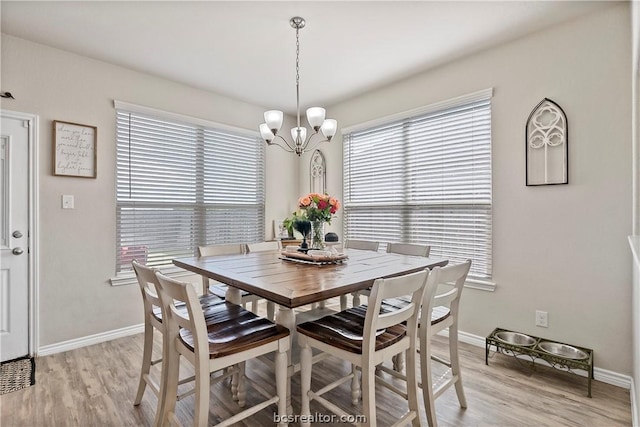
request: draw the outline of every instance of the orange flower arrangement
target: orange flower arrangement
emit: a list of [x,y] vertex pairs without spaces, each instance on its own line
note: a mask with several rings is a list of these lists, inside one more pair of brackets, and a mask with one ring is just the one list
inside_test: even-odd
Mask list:
[[339,200],[326,194],[310,193],[300,198],[298,204],[300,209],[305,211],[308,221],[322,221],[330,223],[332,215],[336,213],[340,207],[340,203]]

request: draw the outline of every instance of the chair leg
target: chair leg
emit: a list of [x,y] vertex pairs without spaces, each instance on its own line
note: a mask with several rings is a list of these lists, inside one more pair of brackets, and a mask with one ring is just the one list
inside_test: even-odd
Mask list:
[[238,365],[239,369],[237,389],[237,395],[238,403],[239,407],[243,408],[246,404],[246,375],[245,377],[246,362],[240,362]]
[[141,403],[147,383],[144,377],[149,374],[151,365],[153,342],[153,326],[149,322],[145,322],[144,340],[143,357],[138,390],[134,402],[134,406],[137,406]]
[[194,426],[200,426],[204,427],[208,426],[209,404],[210,380],[208,359],[206,360],[201,360],[196,357],[195,380],[195,401]]
[[450,358],[452,373],[452,375],[455,381],[455,386],[456,392],[461,408],[467,408],[466,400],[463,389],[461,371],[459,362],[458,341],[458,329],[456,323],[449,328],[449,342]]
[[375,366],[370,366],[367,364],[362,365],[362,406],[363,414],[368,422],[364,425],[371,427],[376,427],[376,414],[375,391]]
[[433,393],[433,386],[430,343],[430,336],[426,336],[426,332],[420,335],[420,355],[421,377],[424,404],[427,420],[430,427],[437,427],[437,422],[435,410],[435,405]]
[[[310,409],[310,401],[309,394],[311,386],[312,362],[312,353],[311,348],[306,342],[301,344],[300,356],[301,364],[301,415],[303,420],[309,420],[311,414]],[[306,427],[310,426],[310,423],[302,423],[301,425]]]
[[267,318],[271,321],[275,321],[275,305],[273,302],[269,301],[267,301]]
[[360,382],[358,376],[358,371],[356,365],[352,364],[352,376],[353,374],[351,385],[351,390],[352,404],[357,405],[360,399],[361,395]]
[[407,384],[407,390],[409,410],[411,412],[415,412],[416,416],[412,421],[412,425],[416,427],[420,426],[420,412],[418,400],[418,390],[416,366],[417,362],[416,357],[416,350],[410,349],[406,351],[407,368],[406,372]]
[[[287,388],[288,377],[287,356],[286,351],[279,350],[276,354],[276,364],[275,368],[276,372],[276,390],[278,398],[278,414],[280,417],[287,415]],[[287,423],[282,421],[278,423],[278,427],[283,427],[287,426]]]
[[405,366],[404,359],[405,361],[404,355],[405,357],[404,353],[400,353],[392,357],[393,367],[393,369],[397,372],[402,372]]
[[175,409],[177,398],[177,392],[179,376],[179,362],[180,354],[173,348],[169,348],[164,356],[166,356],[163,361],[163,371],[159,397],[158,411],[154,423],[155,427],[170,425],[170,414],[175,413]]

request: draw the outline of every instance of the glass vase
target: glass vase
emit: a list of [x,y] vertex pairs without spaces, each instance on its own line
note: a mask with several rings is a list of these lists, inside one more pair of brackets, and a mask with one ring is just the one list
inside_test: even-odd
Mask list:
[[325,221],[311,221],[311,249],[321,250],[325,249],[324,236],[324,229]]

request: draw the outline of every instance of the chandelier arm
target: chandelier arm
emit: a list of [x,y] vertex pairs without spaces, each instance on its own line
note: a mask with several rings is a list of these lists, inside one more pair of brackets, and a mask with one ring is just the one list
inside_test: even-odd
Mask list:
[[321,143],[324,142],[331,142],[327,139],[322,139],[317,141],[310,147],[308,147],[309,143],[310,143],[313,136],[318,134],[320,132],[316,131],[315,133],[310,136],[304,146],[304,152],[307,152],[312,150]]
[[308,149],[308,146],[311,141],[313,137],[319,133],[319,130],[316,130],[308,136],[308,137],[304,143],[301,148],[305,151]]
[[[281,136],[279,135],[275,135],[275,137],[272,141],[267,143],[269,145],[274,145],[279,147],[283,149],[288,152],[295,152],[295,148],[291,146],[287,140]],[[284,142],[286,146],[281,145],[280,143],[276,142],[276,138],[278,138]]]

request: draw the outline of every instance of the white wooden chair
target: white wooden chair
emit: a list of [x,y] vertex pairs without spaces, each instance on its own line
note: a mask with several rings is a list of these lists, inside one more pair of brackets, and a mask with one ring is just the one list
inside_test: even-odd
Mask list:
[[418,256],[429,257],[431,246],[427,245],[420,244],[404,243],[387,243],[387,253],[394,253],[413,256]]
[[[410,422],[414,425],[420,425],[416,364],[418,312],[425,292],[434,292],[426,287],[429,271],[425,271],[388,279],[377,279],[374,283],[368,307],[359,306],[310,322],[303,323],[297,327],[299,344],[301,348],[301,411],[302,417],[310,415],[310,401],[315,400],[326,408],[339,415],[347,416],[349,414],[321,395],[349,381],[352,387],[352,403],[357,405],[360,395],[356,367],[360,367],[362,374],[362,409],[367,421],[364,425],[376,426],[375,393],[375,367],[399,352],[406,351],[408,363],[406,378],[408,378],[407,395],[409,410],[395,425],[402,425]],[[352,373],[316,391],[311,391],[312,367],[312,348],[342,359],[352,364]],[[383,299],[397,297],[404,295],[411,295],[410,304],[398,309],[380,309]]]
[[[237,254],[243,254],[246,250],[246,244],[224,244],[222,245],[198,246],[198,252],[200,257],[215,256]],[[202,275],[203,290],[203,294],[211,293],[223,299],[226,298],[227,285],[214,281],[212,284],[208,277]],[[258,303],[261,299],[261,298],[246,291],[241,291],[241,304],[245,309],[250,302],[251,304],[251,311],[257,314],[258,312]]]
[[[134,260],[132,264],[142,295],[144,311],[144,336],[143,357],[139,383],[138,388],[134,402],[134,406],[140,406],[147,384],[158,399],[160,391],[160,385],[150,374],[151,367],[163,361],[163,357],[153,360],[153,350],[154,330],[158,330],[161,334],[164,330],[161,309],[161,303],[157,293],[157,289],[158,283],[156,275],[156,269],[143,265]],[[204,307],[211,306],[222,303],[222,300],[212,295],[199,297],[199,304]],[[193,381],[193,377],[180,380],[180,384]],[[160,369],[164,369],[163,365]]]
[[[379,242],[375,241],[360,240],[352,239],[347,239],[344,245],[344,249],[354,249],[372,251],[377,252],[379,249]],[[355,292],[351,294],[352,296],[352,306],[356,307],[360,305],[360,292]],[[341,295],[340,298],[340,303],[341,311],[346,310],[347,306],[347,295]]]
[[[256,391],[264,395],[266,400],[252,407],[247,408],[223,421],[217,426],[230,426],[275,403],[281,416],[286,414],[287,368],[287,353],[290,345],[288,329],[256,315],[238,305],[225,302],[202,311],[194,289],[189,283],[181,283],[157,272],[166,338],[166,368],[163,373],[160,395],[161,402],[159,424],[179,423],[175,415],[180,357],[192,364],[195,370],[195,397],[194,426],[208,426],[210,391],[210,373],[239,364],[241,377],[238,383],[237,398],[239,407],[244,407],[246,395],[244,365],[247,360],[275,352],[276,392],[273,396],[256,386]],[[178,304],[186,304],[186,313],[179,308]]]
[[[282,251],[281,241],[266,241],[262,242],[246,244],[246,251],[249,252]],[[275,318],[275,305],[272,301],[267,301],[267,318],[273,322]]]
[[[434,268],[429,277],[429,281],[436,289],[444,287],[449,289],[445,292],[436,294],[430,299],[426,296],[422,306],[419,331],[421,376],[421,382],[420,386],[423,390],[423,398],[428,422],[431,427],[437,427],[437,421],[434,400],[451,386],[455,387],[460,406],[465,409],[467,406],[462,383],[462,379],[458,351],[458,325],[459,303],[464,284],[472,262],[468,259],[465,263],[438,268]],[[449,330],[449,361],[445,360],[436,356],[431,355],[431,337],[448,328]],[[451,374],[449,379],[440,383],[434,388],[432,372],[432,360],[450,368]],[[379,365],[380,370],[388,373],[398,378],[406,378],[396,370]],[[395,304],[386,302],[395,308],[403,306],[403,303]],[[413,387],[409,382],[407,387]],[[412,363],[408,358],[408,363]]]

